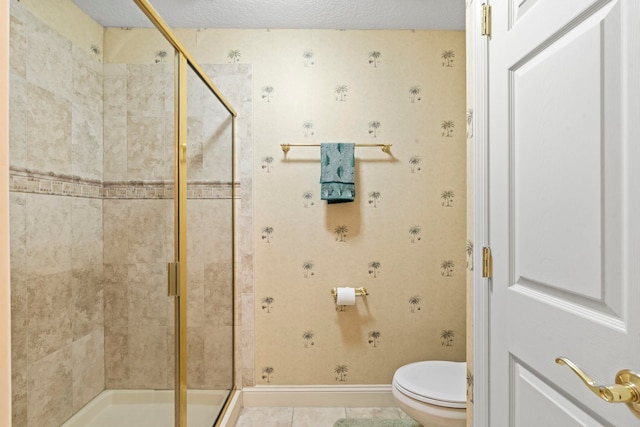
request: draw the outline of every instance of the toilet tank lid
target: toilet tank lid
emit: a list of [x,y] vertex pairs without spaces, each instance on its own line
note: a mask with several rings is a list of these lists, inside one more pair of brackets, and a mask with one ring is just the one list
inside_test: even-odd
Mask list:
[[412,397],[425,402],[446,407],[457,408],[466,408],[466,362],[436,361],[423,361],[409,364],[401,367],[396,372],[393,379],[395,385],[404,393]]

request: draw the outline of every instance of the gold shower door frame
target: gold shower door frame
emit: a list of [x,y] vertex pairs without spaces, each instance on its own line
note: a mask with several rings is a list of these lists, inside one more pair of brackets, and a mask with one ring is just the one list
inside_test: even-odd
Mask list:
[[[175,299],[174,306],[175,342],[175,403],[174,407],[175,427],[187,427],[187,147],[187,74],[189,66],[208,87],[216,98],[220,101],[232,117],[232,139],[231,143],[232,161],[231,183],[232,191],[232,261],[235,266],[235,210],[236,190],[235,186],[236,176],[235,164],[236,136],[236,123],[237,113],[177,38],[172,31],[147,0],[133,0],[175,49],[175,101],[174,118],[175,122],[174,147],[174,241],[175,263],[169,263],[175,265],[175,287],[171,290],[172,278],[169,279],[169,291]],[[235,376],[233,371],[230,395],[235,389]],[[220,420],[228,405],[229,397],[218,418]],[[232,282],[235,283],[235,268],[232,268]],[[235,350],[235,335],[231,344]],[[232,370],[235,371],[234,360],[232,360]]]
[[175,403],[174,407],[175,427],[187,427],[187,277],[187,116],[187,61],[183,54],[176,50],[175,57],[175,102],[174,117],[175,121],[174,152],[175,165],[174,170],[174,252],[177,265],[177,289],[169,291],[174,293],[175,360],[174,393]]

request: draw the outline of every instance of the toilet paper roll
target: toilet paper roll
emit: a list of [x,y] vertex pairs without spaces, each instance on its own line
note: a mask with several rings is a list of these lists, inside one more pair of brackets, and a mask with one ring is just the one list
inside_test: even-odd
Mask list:
[[356,296],[354,288],[346,287],[337,287],[337,296],[336,305],[355,305]]

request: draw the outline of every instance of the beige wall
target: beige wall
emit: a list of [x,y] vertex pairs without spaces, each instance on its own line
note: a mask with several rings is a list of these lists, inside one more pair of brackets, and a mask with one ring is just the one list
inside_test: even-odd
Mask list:
[[[465,299],[466,231],[465,41],[463,32],[426,31],[245,30],[209,30],[178,30],[180,38],[201,63],[249,63],[253,69],[253,204],[255,259],[247,254],[255,269],[255,281],[240,285],[242,333],[239,340],[240,368],[244,384],[310,384],[389,383],[394,370],[405,363],[429,358],[464,360],[466,335]],[[329,206],[319,199],[319,149],[294,147],[286,159],[279,147],[281,143],[318,143],[326,141],[393,144],[392,157],[372,148],[357,148],[357,197],[354,203]],[[160,49],[156,36],[150,31],[109,29],[105,33],[105,62],[152,62]],[[337,311],[329,293],[334,286],[366,286],[372,295],[345,311]],[[350,229],[345,242],[336,240],[335,227],[345,225]],[[335,368],[346,364],[349,375],[335,375]],[[455,266],[451,273],[442,269],[441,264],[451,260]],[[337,86],[347,86],[346,98],[336,93]],[[441,194],[452,191],[454,200],[446,201]],[[455,123],[453,129],[441,127],[447,121]],[[417,225],[421,233],[412,235],[409,230]],[[446,51],[453,51],[454,57],[442,58]],[[369,267],[370,263],[381,264],[376,270]]]
[[0,311],[2,315],[0,322],[0,424],[7,426],[11,425],[11,354],[10,331],[10,297],[9,254],[8,167],[8,140],[9,74],[9,6],[7,0],[0,0],[0,49],[0,88],[0,156]]
[[[465,91],[465,41],[463,32],[429,31],[271,31],[253,45],[238,48],[254,65],[256,103],[255,209],[256,263],[255,303],[256,329],[256,384],[389,384],[395,370],[406,363],[428,359],[465,360],[465,351]],[[280,143],[315,143],[335,141],[393,144],[391,157],[373,148],[356,148],[356,200],[352,203],[329,205],[319,197],[319,148],[293,148],[285,158],[279,147]],[[344,310],[336,309],[329,290],[337,286],[366,286],[371,295]],[[349,228],[345,240],[335,232],[340,225]],[[340,84],[348,88],[345,98],[334,92]],[[442,262],[454,261],[450,272],[442,268]],[[314,54],[307,64],[303,54],[306,50]],[[252,52],[258,45],[265,54],[258,56]],[[313,126],[307,134],[304,123],[308,120]],[[451,201],[442,196],[446,191],[452,193]],[[411,93],[414,86],[421,90],[415,97]],[[456,56],[442,58],[448,50]],[[441,127],[450,120],[454,128]],[[417,225],[420,231],[412,234],[410,230]],[[309,201],[302,195],[311,192]]]
[[47,23],[52,29],[78,47],[88,53],[95,54],[94,51],[103,52],[103,27],[77,7],[71,0],[12,0],[12,2],[20,1],[28,10],[41,20]]
[[[243,166],[245,177],[255,176],[254,185],[244,186],[255,198],[247,201],[253,211],[255,250],[244,253],[242,262],[256,268],[255,291],[251,267],[242,270],[246,280],[238,289],[240,314],[239,369],[243,385],[264,384],[311,384],[388,383],[395,368],[411,361],[432,358],[464,360],[466,335],[465,302],[466,231],[465,44],[463,32],[391,31],[234,30],[179,31],[179,35],[201,63],[249,63],[253,69],[254,158]],[[317,148],[293,148],[286,160],[279,148],[279,143],[317,143],[325,141],[381,142],[393,144],[391,158],[377,149],[357,148],[357,200],[352,204],[328,206],[318,198],[319,159]],[[333,286],[368,286],[371,297],[344,311],[336,310],[328,292]],[[105,49],[105,62],[119,62],[139,31],[107,30],[107,43],[111,34],[117,48]],[[153,39],[141,54],[135,54],[135,63],[152,63],[159,58]],[[346,242],[336,241],[335,228],[341,224],[349,227]],[[341,84],[349,88],[344,99],[334,92]],[[347,377],[333,372],[340,364],[348,367]],[[453,272],[441,268],[442,262],[453,260]],[[441,57],[446,50],[454,52],[453,63]],[[450,190],[454,195],[452,202],[441,195]],[[263,309],[265,298],[273,298],[273,303]],[[262,231],[268,227],[275,230],[268,236]],[[415,226],[421,227],[414,235],[409,230]],[[454,128],[441,126],[451,120]],[[314,268],[302,268],[309,260]],[[379,262],[379,269],[368,266]]]
[[[254,93],[258,102],[263,87],[269,86],[268,76],[277,76],[278,70],[283,71],[282,65],[284,61],[280,61],[272,65],[269,53],[276,51],[262,50],[266,47],[273,46],[280,46],[279,44],[271,45],[269,41],[265,40],[264,43],[259,40],[265,38],[266,34],[252,34],[251,31],[242,33],[242,37],[236,37],[233,31],[229,31],[227,37],[220,37],[219,32],[212,38],[218,42],[209,43],[219,47],[211,49],[213,55],[217,56],[218,60],[209,62],[228,62],[226,57],[229,50],[236,46],[236,42],[242,46],[243,57],[248,56],[252,58],[248,61],[253,63],[256,70],[257,75],[254,86]],[[293,126],[285,128],[283,127],[278,131],[275,138],[262,138],[262,142],[257,146],[262,152],[256,156],[256,172],[263,172],[261,160],[268,155],[272,155],[279,169],[285,169],[291,164],[287,163],[278,163],[280,160],[280,153],[277,149],[277,145],[282,142],[306,142],[303,135],[302,123],[295,122]],[[7,248],[8,244],[7,239],[8,236],[7,227],[8,216],[6,210],[7,202],[0,204],[0,228],[3,241],[0,241],[0,271],[4,275],[3,279],[8,283],[8,259]],[[9,417],[10,412],[9,377],[9,363],[5,362],[0,364],[2,371],[0,371],[0,412],[5,418]],[[328,288],[338,282],[328,283],[323,279],[324,283],[317,285],[318,291],[318,301],[322,301],[322,308],[320,314],[330,324],[338,318],[328,317],[327,310],[333,315],[331,304],[328,307],[324,299],[328,292]],[[386,132],[387,141],[395,144],[394,153],[403,153],[404,155],[402,166],[408,169],[407,156],[413,151],[403,149],[397,138],[393,138],[394,132]],[[256,115],[256,119],[260,118],[262,122],[262,129],[269,128],[271,124],[276,123],[282,116],[275,113],[265,114],[264,108],[268,106],[262,104],[262,113]],[[8,319],[3,319],[0,323],[2,327],[0,330],[0,341],[2,341],[1,349],[5,352],[9,350],[9,324]],[[0,129],[7,129],[6,122],[7,118],[6,107],[7,106],[6,91],[0,91]],[[0,60],[0,84],[4,85],[8,85],[8,79],[6,75],[8,68],[7,58],[5,54]],[[273,193],[265,194],[260,204],[256,207],[256,211],[261,211],[267,213],[271,211],[269,206],[277,203],[269,198]],[[322,135],[317,134],[316,140],[323,138],[348,138],[360,140],[363,138],[354,138],[354,135],[347,132],[336,132],[336,135],[327,135],[328,131],[326,128]],[[316,170],[315,165],[308,169],[301,170],[294,165],[296,172],[295,177],[301,176],[305,177],[309,176],[309,183],[312,176],[315,181]],[[3,291],[0,295],[0,304],[7,309],[1,310],[4,314],[9,314],[8,305],[9,307],[8,294],[8,286],[1,287]],[[315,158],[315,153],[311,153],[306,151],[297,151],[303,149],[294,149],[296,151],[292,152],[292,158],[307,158],[312,163]],[[6,173],[0,176],[0,198],[8,201]],[[315,43],[320,45],[321,39],[316,39],[316,32],[307,32],[304,38],[307,43],[302,43],[300,47],[303,45]],[[290,340],[291,344],[299,346],[303,344],[302,336],[299,336],[301,331],[294,330]],[[272,357],[273,352],[263,345],[258,347],[259,356],[264,359]],[[289,58],[287,63],[299,66],[302,60],[302,51],[298,48],[298,54]],[[8,16],[5,16],[7,6],[5,0],[0,0],[0,19],[4,22],[8,22]],[[385,156],[376,152],[369,152],[363,153],[359,150],[357,155],[369,157],[375,159],[385,159]],[[289,316],[290,324],[295,324],[307,317],[307,313],[306,312],[293,316]],[[6,171],[8,168],[6,164],[6,151],[0,152],[0,170]],[[5,33],[0,36],[0,45],[6,47],[0,50],[8,53],[8,43]],[[255,376],[260,383],[264,382],[262,378],[261,368],[262,363],[258,363]],[[333,88],[337,81],[333,78],[327,85],[330,99],[333,95]],[[459,123],[456,129],[459,135],[462,133],[463,113],[457,113],[460,118]],[[258,301],[256,308],[257,314],[263,315],[264,311],[261,307],[260,301],[262,293],[257,296]],[[245,383],[251,383],[254,379],[253,377],[249,378],[249,372],[253,372],[252,367],[247,367]],[[271,289],[276,290],[276,284],[271,284],[265,283],[261,285],[263,290]],[[324,231],[327,236],[333,238],[331,225],[327,225]],[[360,349],[356,354],[364,354],[362,350],[367,349],[366,351],[372,350],[363,342],[359,345],[364,348]],[[0,137],[5,144],[0,144],[3,148],[9,145],[6,143],[7,135],[3,133]],[[243,300],[252,302],[252,292],[247,292]],[[457,265],[464,265],[464,253],[462,248],[458,259],[463,260]],[[319,201],[315,199],[314,204],[315,208],[325,209],[324,205],[321,205]],[[256,225],[256,234],[260,235],[262,226],[259,221]],[[349,120],[345,120],[341,125],[341,129],[350,126]],[[364,133],[365,139],[368,135],[367,128],[365,124],[364,127],[359,133]],[[244,347],[251,347],[252,343],[250,339],[243,342]],[[284,379],[277,374],[272,380],[280,382]],[[389,334],[385,334],[381,336],[381,344],[383,344]],[[194,43],[202,41],[196,34],[193,38]],[[284,352],[285,357],[290,357],[295,353],[291,352]],[[266,176],[262,175],[263,185],[266,185]],[[262,264],[275,265],[268,262],[267,263],[263,257]],[[382,51],[383,55],[381,59],[386,60],[386,52]],[[354,337],[361,341],[365,338],[364,336]],[[374,176],[381,176],[380,172],[376,171]],[[362,281],[361,284],[369,285],[370,282]],[[295,304],[304,303],[304,299],[302,299]],[[363,275],[368,281],[368,278],[366,271]],[[290,40],[299,39],[299,37],[291,37]],[[301,195],[300,196],[298,202],[303,203]],[[321,375],[326,378],[327,373],[323,372]],[[333,108],[328,108],[325,112],[330,112]],[[372,171],[372,167],[367,167],[367,171]],[[329,378],[327,382],[333,382],[333,378]],[[414,340],[416,337],[408,337],[409,340]],[[259,235],[258,237],[258,243],[262,243]],[[247,317],[252,317],[252,314],[246,313]],[[280,306],[279,310],[283,311],[284,306]],[[0,27],[4,28],[8,28],[8,24]],[[322,223],[321,219],[316,217],[315,219]],[[0,355],[8,358],[8,354]],[[284,95],[285,91],[278,91]],[[378,103],[387,104],[379,100]],[[368,207],[366,200],[364,207]],[[335,317],[342,314],[335,313]],[[366,123],[369,119],[368,118],[363,121]],[[457,60],[462,59],[458,55]],[[360,194],[362,194],[362,188],[360,188]],[[435,194],[436,200],[439,194]],[[298,273],[302,272],[300,267]],[[387,218],[394,218],[392,215]],[[440,345],[439,341],[435,346]],[[386,200],[382,199],[380,201],[384,202]],[[460,344],[460,339],[456,341]],[[277,370],[279,375],[281,370]],[[302,32],[298,34],[303,34],[306,32]],[[326,48],[331,50],[330,46]],[[349,96],[353,95],[352,91]],[[370,289],[375,292],[374,288]],[[308,114],[304,114],[305,118]],[[314,274],[314,278],[318,277]],[[333,367],[331,363],[330,369]]]

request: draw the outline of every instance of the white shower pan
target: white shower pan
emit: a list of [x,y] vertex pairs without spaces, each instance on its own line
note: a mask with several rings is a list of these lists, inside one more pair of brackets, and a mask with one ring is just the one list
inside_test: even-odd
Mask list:
[[[70,419],[61,426],[65,427],[174,427],[174,392],[170,390],[105,390],[97,396]],[[216,419],[229,393],[229,390],[188,390],[187,395],[187,419],[189,427],[211,427]]]

